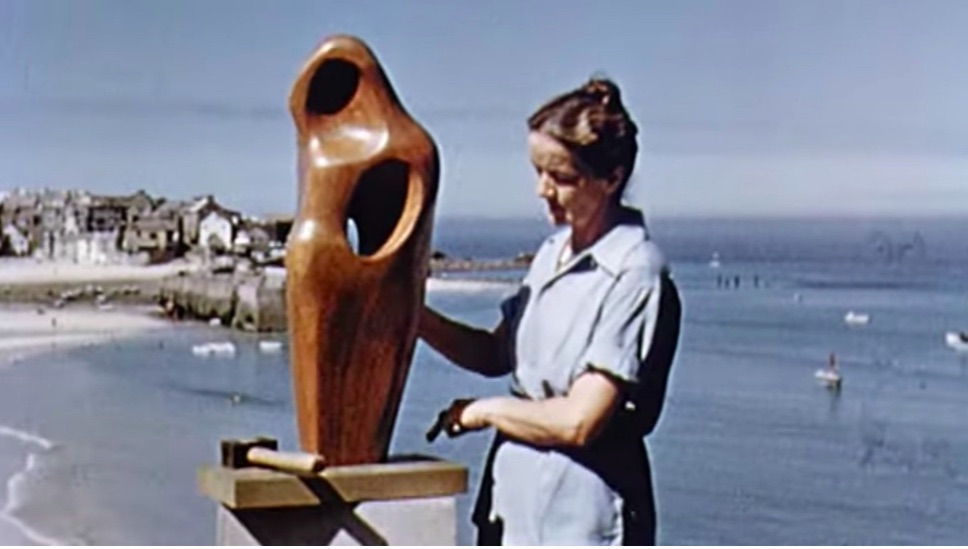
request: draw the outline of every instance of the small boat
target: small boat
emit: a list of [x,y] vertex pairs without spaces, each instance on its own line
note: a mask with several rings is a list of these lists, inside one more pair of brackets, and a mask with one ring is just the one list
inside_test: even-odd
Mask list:
[[823,368],[816,371],[814,375],[818,382],[830,388],[839,388],[842,382],[842,376],[837,371],[827,368]]
[[826,368],[822,368],[816,371],[814,375],[815,379],[823,385],[825,385],[828,389],[839,390],[842,382],[842,378],[839,372],[837,358],[835,353],[831,353],[828,360],[828,364]]
[[947,332],[945,335],[945,342],[947,346],[958,352],[968,352],[968,332]]
[[715,269],[717,269],[721,267],[721,265],[718,252],[714,252],[710,261],[709,262],[709,267]]
[[846,313],[844,317],[844,322],[848,325],[854,326],[865,325],[869,324],[871,319],[869,314],[863,313],[858,313],[851,310]]
[[236,352],[236,348],[234,344],[230,342],[212,342],[208,343],[195,345],[192,348],[192,353],[196,356],[234,356]]
[[281,351],[282,347],[282,342],[278,341],[265,340],[263,341],[259,341],[258,346],[259,350],[264,353],[273,353]]

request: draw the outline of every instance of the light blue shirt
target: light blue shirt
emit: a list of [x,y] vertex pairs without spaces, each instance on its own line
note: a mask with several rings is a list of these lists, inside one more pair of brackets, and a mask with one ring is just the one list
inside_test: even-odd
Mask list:
[[[625,400],[611,422],[624,413],[635,413],[634,389],[642,376],[657,325],[661,322],[674,322],[678,334],[678,309],[674,315],[660,315],[660,292],[669,287],[667,265],[658,247],[650,241],[640,213],[629,209],[629,219],[613,228],[593,245],[559,265],[564,247],[570,245],[570,229],[563,229],[547,239],[539,249],[519,292],[502,303],[502,313],[510,334],[508,351],[514,364],[511,393],[535,400],[566,395],[575,379],[589,370],[601,371],[620,381]],[[651,506],[651,484],[641,435],[626,431],[598,449],[580,449],[596,455],[582,461],[567,449],[550,449],[505,439],[498,447],[491,464],[493,487],[488,519],[503,521],[503,544],[541,545],[556,544],[621,544],[623,537],[623,510],[627,502],[618,485],[647,489]],[[601,471],[617,475],[618,481],[606,482]]]

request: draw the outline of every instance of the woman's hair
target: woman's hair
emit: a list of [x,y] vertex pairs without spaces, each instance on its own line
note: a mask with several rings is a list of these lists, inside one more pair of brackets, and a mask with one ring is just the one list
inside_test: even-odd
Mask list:
[[611,178],[619,167],[624,168],[617,197],[621,195],[633,169],[638,148],[636,138],[638,129],[622,103],[620,91],[617,85],[609,79],[593,76],[588,82],[576,89],[554,98],[539,108],[528,120],[529,130],[543,133],[559,141],[578,159],[583,169],[590,172],[593,177]]

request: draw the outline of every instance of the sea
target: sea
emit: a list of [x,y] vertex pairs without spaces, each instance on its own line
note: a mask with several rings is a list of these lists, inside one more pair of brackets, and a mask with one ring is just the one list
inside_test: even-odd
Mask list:
[[[907,545],[968,543],[968,355],[945,346],[945,332],[968,329],[968,218],[903,219],[656,219],[649,230],[668,258],[684,301],[684,325],[659,428],[649,438],[661,544],[810,545]],[[258,341],[286,339],[278,334],[243,334],[198,323],[180,323],[167,329],[91,347],[55,350],[16,362],[0,360],[0,542],[29,544],[204,545],[215,543],[215,505],[196,489],[196,469],[217,462],[219,439],[271,435],[285,448],[297,447],[287,348],[274,355],[259,352]],[[431,454],[467,465],[472,488],[458,499],[459,542],[473,544],[469,515],[490,433],[477,433],[427,444],[423,433],[452,398],[504,394],[507,379],[485,380],[455,368],[423,344],[417,345],[390,452]],[[550,229],[539,220],[445,219],[435,225],[434,247],[453,257],[504,258],[534,250]],[[515,290],[521,271],[454,274],[427,294],[430,304],[469,324],[490,328],[498,322],[498,301]],[[813,375],[835,353],[844,380],[838,392],[819,384]],[[239,348],[235,357],[196,357],[191,345],[229,339]],[[867,323],[845,323],[849,312],[869,318]]]

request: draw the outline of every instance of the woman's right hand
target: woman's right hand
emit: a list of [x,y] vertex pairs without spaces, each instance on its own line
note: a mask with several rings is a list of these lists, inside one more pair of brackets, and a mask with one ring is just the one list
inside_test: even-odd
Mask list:
[[425,435],[428,442],[432,442],[438,437],[441,432],[445,432],[450,439],[475,429],[469,429],[465,427],[461,420],[463,414],[466,408],[473,403],[476,399],[455,399],[448,407],[439,413],[437,419]]

